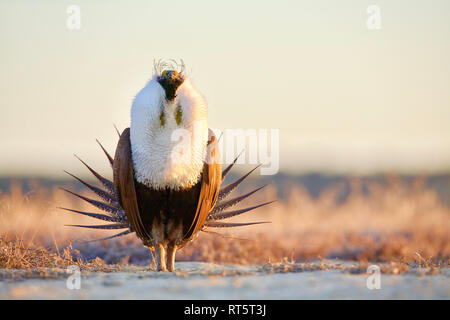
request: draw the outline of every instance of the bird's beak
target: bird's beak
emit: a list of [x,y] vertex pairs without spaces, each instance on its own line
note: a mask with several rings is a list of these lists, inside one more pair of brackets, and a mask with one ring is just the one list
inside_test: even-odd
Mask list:
[[183,74],[176,72],[178,71],[170,70],[164,70],[161,75],[161,76],[158,77],[158,81],[165,91],[167,100],[172,101],[176,96],[176,91],[180,85],[184,82],[184,78]]

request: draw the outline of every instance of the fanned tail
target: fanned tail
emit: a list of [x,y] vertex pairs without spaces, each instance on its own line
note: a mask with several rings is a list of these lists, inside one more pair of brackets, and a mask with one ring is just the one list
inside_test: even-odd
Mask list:
[[84,242],[90,242],[99,241],[108,240],[119,237],[124,236],[133,232],[135,231],[129,230],[124,231],[114,235],[98,239],[97,239],[86,241]]
[[111,166],[112,168],[113,166],[113,161],[114,161],[110,154],[109,154],[99,141],[97,138],[96,141],[99,145],[107,157],[109,162]]
[[60,189],[61,189],[71,194],[76,196],[85,201],[91,204],[99,209],[109,213],[111,214],[118,215],[119,211],[122,210],[118,207],[115,207],[99,201],[88,198],[71,191],[61,187]]
[[272,203],[276,201],[277,200],[273,200],[273,201],[268,202],[257,205],[250,207],[242,209],[232,211],[228,212],[224,212],[215,214],[208,217],[208,220],[213,220],[218,221],[216,220],[221,220],[233,217],[255,209]]
[[111,222],[122,222],[123,220],[118,217],[113,217],[109,215],[100,214],[88,212],[80,211],[77,210],[60,207],[57,207],[60,209],[87,216],[101,220]]
[[221,212],[224,210],[237,204],[250,196],[263,188],[268,185],[263,185],[263,186],[243,195],[229,200],[224,202],[218,202],[215,207],[211,210],[210,215],[214,215],[213,216],[217,213]]
[[108,204],[111,204],[115,206],[117,205],[117,202],[114,196],[107,192],[90,184],[70,173],[66,171],[63,171],[80,182],[92,191],[98,196],[104,200],[108,202]]
[[76,158],[85,165],[90,172],[98,179],[107,190],[109,192],[112,194],[115,194],[115,191],[113,182],[105,178],[99,174],[89,166],[80,158],[76,155],[75,156]]
[[220,189],[219,193],[218,198],[219,201],[224,199],[225,198],[235,190],[250,174],[258,168],[261,166],[259,165],[257,166],[246,174],[234,182]]
[[[59,209],[86,216],[104,221],[111,222],[110,224],[102,225],[67,225],[70,226],[84,228],[105,230],[128,229],[124,231],[104,238],[87,241],[88,242],[113,239],[134,232],[130,226],[125,213],[119,204],[119,202],[115,191],[113,182],[102,176],[89,166],[85,162],[75,155],[97,179],[100,182],[104,189],[95,186],[66,171],[65,172],[85,186],[105,202],[91,199],[61,187],[61,189],[85,201],[106,213],[104,214],[82,211],[60,207]],[[102,150],[106,156],[111,167],[113,166],[113,159],[100,142],[96,140]]]
[[128,226],[124,224],[110,224],[106,225],[67,225],[65,226],[79,227],[83,228],[100,229],[119,229],[128,228]]
[[239,157],[242,155],[243,151],[241,151],[241,152],[230,165],[228,165],[226,169],[223,170],[222,175],[222,181],[223,181],[229,172],[236,163]]
[[268,222],[258,222],[240,223],[235,223],[217,222],[208,222],[204,225],[207,227],[214,227],[219,228],[232,227],[245,226],[259,224],[270,223]]
[[[264,185],[243,195],[224,201],[223,200],[229,196],[250,174],[260,167],[260,164],[240,178],[220,189],[218,197],[218,201],[210,212],[204,227],[203,231],[207,232],[206,228],[225,228],[245,226],[267,223],[270,222],[259,222],[237,223],[232,223],[219,221],[240,215],[253,210],[270,204],[276,201],[275,200],[244,208],[231,211],[223,212],[226,209],[234,206],[268,185]],[[229,172],[236,162],[240,155],[222,172],[222,181]]]
[[[67,208],[58,208],[63,210],[112,223],[104,225],[69,225],[75,227],[106,230],[128,229],[124,231],[104,238],[87,241],[87,242],[107,240],[123,236],[134,232],[123,209],[120,205],[115,190],[114,183],[98,173],[77,156],[75,155],[82,163],[94,176],[99,181],[103,188],[95,186],[85,181],[66,171],[65,172],[88,188],[90,190],[104,202],[92,199],[63,188],[63,190],[85,201],[106,213],[105,214],[81,211]],[[227,228],[263,224],[269,222],[257,222],[237,223],[223,222],[222,220],[234,217],[272,203],[275,201],[266,202],[241,209],[223,212],[226,209],[232,207],[249,197],[266,186],[265,185],[243,195],[233,198],[229,200],[225,200],[230,194],[234,192],[243,181],[260,166],[258,166],[253,169],[235,181],[225,186],[220,189],[217,202],[211,210],[205,223],[201,231],[215,233],[206,229],[208,228]],[[242,151],[222,172],[222,182],[233,167],[242,153]],[[96,140],[106,157],[112,168],[115,161],[99,141]]]

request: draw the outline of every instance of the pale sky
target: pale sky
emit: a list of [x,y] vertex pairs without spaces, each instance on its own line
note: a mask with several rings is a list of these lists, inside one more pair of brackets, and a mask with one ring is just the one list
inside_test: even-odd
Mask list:
[[[210,127],[220,129],[233,128],[280,129],[280,170],[284,172],[367,173],[389,171],[408,173],[449,172],[450,165],[450,1],[349,1],[156,1],[56,0],[50,1],[0,0],[0,176],[29,175],[61,176],[63,169],[85,172],[72,154],[76,153],[101,171],[108,172],[109,168],[95,142],[96,137],[113,153],[117,139],[113,124],[122,129],[129,125],[129,113],[133,97],[152,76],[154,59],[183,59],[189,76],[208,102]],[[81,30],[70,30],[66,26],[68,5],[78,5],[81,10]],[[374,4],[381,8],[381,30],[369,30],[366,25],[368,7]]]

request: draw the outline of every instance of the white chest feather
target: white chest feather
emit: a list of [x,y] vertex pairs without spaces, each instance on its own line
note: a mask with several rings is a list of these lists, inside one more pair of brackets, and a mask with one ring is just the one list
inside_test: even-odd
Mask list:
[[164,91],[154,77],[137,95],[132,106],[131,115],[130,136],[133,162],[135,177],[137,181],[155,189],[171,188],[172,189],[188,188],[198,183],[203,167],[203,163],[208,136],[207,113],[207,106],[202,96],[197,92],[188,79],[178,88],[176,99],[168,104]]

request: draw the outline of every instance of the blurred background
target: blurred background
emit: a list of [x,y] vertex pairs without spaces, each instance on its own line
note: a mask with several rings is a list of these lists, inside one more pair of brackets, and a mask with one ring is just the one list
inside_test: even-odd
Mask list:
[[[280,167],[277,176],[253,176],[248,185],[274,182],[261,197],[277,197],[280,201],[274,209],[262,209],[261,215],[271,216],[275,221],[274,227],[257,227],[261,232],[278,230],[290,238],[274,249],[274,257],[284,256],[295,247],[297,258],[313,256],[370,257],[403,257],[424,249],[432,256],[448,256],[450,249],[448,234],[450,223],[450,2],[445,0],[381,1],[350,0],[288,1],[193,1],[63,1],[0,1],[0,216],[2,220],[0,232],[11,237],[40,237],[48,244],[48,233],[35,230],[37,226],[50,224],[40,230],[58,230],[63,223],[55,207],[72,205],[79,209],[81,204],[63,197],[55,187],[65,185],[81,191],[81,185],[69,181],[63,169],[90,179],[87,171],[73,156],[74,152],[105,176],[112,177],[107,161],[95,141],[97,137],[112,154],[118,141],[113,123],[121,130],[129,125],[129,114],[133,98],[152,76],[154,59],[184,59],[186,71],[208,102],[210,127],[221,130],[229,128],[280,129]],[[370,29],[367,23],[373,14],[366,11],[372,5],[379,7],[379,29]],[[71,5],[79,9],[79,28],[70,26],[77,12]],[[235,174],[245,170],[247,166],[237,166]],[[73,240],[73,233],[59,239]],[[396,250],[390,248],[395,238]],[[382,250],[387,244],[390,254]],[[199,258],[193,254],[185,259]],[[268,258],[261,252],[261,260]],[[332,229],[336,237],[329,236]]]

